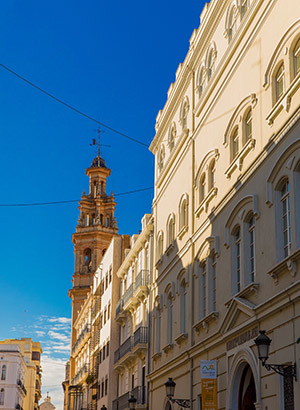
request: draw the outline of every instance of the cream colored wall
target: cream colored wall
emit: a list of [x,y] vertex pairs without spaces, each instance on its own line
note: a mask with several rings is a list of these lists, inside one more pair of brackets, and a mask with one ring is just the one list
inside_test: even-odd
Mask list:
[[[156,269],[156,287],[153,295],[161,295],[164,302],[164,292],[168,284],[173,282],[176,289],[176,279],[182,268],[187,268],[189,309],[188,338],[180,347],[176,342],[168,353],[163,352],[158,360],[152,362],[150,381],[150,408],[158,410],[157,403],[162,403],[160,408],[164,409],[165,391],[164,384],[171,375],[177,382],[176,396],[187,399],[192,394],[195,409],[197,397],[201,392],[199,360],[218,359],[218,391],[219,409],[229,408],[227,387],[231,379],[231,372],[242,351],[247,352],[249,362],[251,357],[258,375],[262,372],[259,386],[264,406],[277,408],[280,377],[273,373],[267,372],[257,363],[257,353],[252,339],[236,349],[226,349],[225,341],[258,325],[262,329],[267,329],[273,342],[272,362],[299,361],[299,347],[295,342],[300,307],[297,298],[299,283],[298,276],[293,277],[284,266],[277,285],[269,273],[278,263],[275,239],[275,204],[267,204],[267,180],[274,166],[288,147],[299,138],[300,125],[287,124],[299,107],[300,93],[298,89],[292,95],[289,110],[282,109],[270,125],[266,120],[273,108],[272,85],[263,87],[266,71],[273,54],[284,34],[300,17],[300,3],[294,2],[252,0],[250,7],[230,45],[224,36],[226,12],[230,2],[216,0],[211,2],[201,25],[192,38],[192,44],[184,63],[179,69],[175,83],[171,87],[166,105],[157,117],[156,134],[150,148],[156,156],[155,185],[155,196],[153,204],[153,213],[155,217],[155,240],[160,230],[164,231],[164,253],[166,249],[166,224],[169,214],[174,212],[176,218],[175,237],[178,232],[178,206],[181,196],[186,192],[189,197],[189,230],[181,239],[175,238],[175,248],[169,255],[164,254],[161,265]],[[250,195],[257,197],[256,238],[256,281],[259,285],[258,290],[242,296],[255,312],[255,316],[241,314],[242,307],[235,304],[232,298],[231,279],[231,247],[228,248],[225,226],[231,214],[242,199]],[[192,327],[197,321],[198,297],[198,268],[194,261],[206,238],[216,235],[219,247],[217,262],[217,318],[207,322],[207,328],[200,326],[198,333]],[[244,158],[240,169],[234,169],[229,179],[225,174],[230,165],[230,147],[224,143],[225,132],[237,106],[247,97],[253,95],[245,107],[252,106],[253,129],[252,136],[256,143]],[[207,153],[217,149],[215,178],[217,193],[208,204],[207,211],[202,211],[198,217],[194,212],[199,205],[198,192],[194,184],[199,167]],[[203,59],[211,41],[215,42],[217,50],[216,69],[199,103],[194,83],[199,65]],[[178,117],[181,103],[187,94],[189,98],[188,137],[179,136],[170,156],[166,143],[169,128],[174,120],[179,131]],[[300,35],[300,23],[292,36],[282,44],[275,62],[283,58],[288,63],[288,51],[293,40]],[[180,333],[179,298],[175,293],[173,304],[174,313],[173,340]],[[161,348],[167,344],[167,319],[165,306],[163,306]],[[157,161],[161,144],[165,145],[165,167],[159,172]],[[295,404],[300,400],[299,385],[295,384]],[[289,69],[286,65],[286,88],[290,86]],[[294,232],[292,253],[298,251]],[[293,213],[294,194],[291,190],[291,209]],[[241,125],[239,113],[234,123]],[[235,221],[243,224],[237,212]],[[300,154],[296,150],[289,158]],[[285,290],[290,287],[289,296]],[[290,334],[288,341],[284,334]],[[295,231],[295,212],[293,227]]]

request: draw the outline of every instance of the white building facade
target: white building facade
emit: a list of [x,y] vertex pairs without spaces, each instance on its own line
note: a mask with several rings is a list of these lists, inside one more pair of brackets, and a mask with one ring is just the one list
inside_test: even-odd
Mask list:
[[119,301],[115,311],[116,319],[119,325],[118,330],[114,337],[118,339],[118,348],[114,350],[114,359],[113,366],[115,374],[117,374],[117,389],[115,397],[112,403],[112,410],[123,410],[129,408],[128,400],[132,395],[136,400],[136,409],[142,409],[147,408],[148,401],[146,376],[149,368],[149,357],[148,352],[150,328],[149,313],[151,286],[153,279],[152,269],[153,227],[152,215],[146,214],[142,220],[142,230],[140,234],[131,236],[131,245],[122,264],[117,273],[120,283]]
[[26,366],[25,361],[21,353],[18,345],[8,344],[2,344],[0,347],[0,409],[7,410],[11,410],[16,409],[23,410],[23,402],[27,393],[24,385],[25,383],[25,376]]

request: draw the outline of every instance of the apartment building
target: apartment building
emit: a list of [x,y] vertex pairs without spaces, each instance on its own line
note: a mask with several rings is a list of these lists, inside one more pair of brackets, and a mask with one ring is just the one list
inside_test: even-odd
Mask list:
[[146,376],[149,368],[149,362],[148,349],[150,325],[149,318],[149,313],[151,285],[153,279],[152,268],[153,226],[152,215],[146,214],[142,220],[142,230],[140,234],[131,236],[131,245],[123,262],[117,272],[117,275],[120,281],[120,287],[119,300],[115,311],[115,318],[118,324],[118,328],[114,336],[119,342],[117,347],[114,351],[114,358],[113,365],[114,373],[117,374],[117,386],[115,398],[109,407],[113,410],[122,410],[129,407],[129,400],[132,395],[136,401],[136,409],[146,409],[148,401]]
[[[149,377],[149,409],[203,408],[240,410],[249,409],[295,409],[300,401],[299,372],[300,345],[299,340],[300,319],[299,240],[300,89],[300,3],[295,1],[271,0],[212,0],[204,6],[200,19],[200,26],[193,31],[187,56],[176,71],[175,80],[169,87],[167,102],[156,118],[156,134],[150,147],[155,157],[155,194],[153,205],[155,250],[154,291],[151,309],[153,316],[151,347],[151,367]],[[254,339],[264,330],[271,341],[268,361],[260,360]],[[214,371],[211,399],[207,405],[207,385],[202,366],[207,360]],[[175,393],[167,397],[165,382],[176,383]],[[268,367],[269,362],[280,366]]]

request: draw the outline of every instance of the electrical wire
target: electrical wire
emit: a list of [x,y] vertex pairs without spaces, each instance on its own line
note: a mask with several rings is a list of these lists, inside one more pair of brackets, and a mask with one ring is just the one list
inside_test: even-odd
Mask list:
[[[47,202],[25,203],[5,204],[0,204],[0,207],[21,207],[38,206],[53,205],[71,203],[78,202],[81,200],[76,199],[74,200],[57,201]],[[145,191],[154,189],[152,188],[154,187],[146,187],[148,188],[144,188],[125,192],[121,193],[114,194],[114,196],[121,196]]]
[[65,102],[41,88],[25,78],[14,71],[8,67],[0,63],[0,66],[29,85],[33,87],[47,96],[51,98],[57,102],[72,110],[78,114],[104,127],[109,130],[118,134],[132,141],[148,148],[148,145],[117,130],[103,123],[89,115],[85,113]]

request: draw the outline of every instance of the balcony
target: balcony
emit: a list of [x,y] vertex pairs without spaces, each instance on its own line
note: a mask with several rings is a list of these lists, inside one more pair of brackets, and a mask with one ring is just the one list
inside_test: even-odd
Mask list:
[[134,284],[134,296],[140,298],[142,295],[142,297],[146,297],[148,294],[149,276],[150,276],[148,270],[141,270],[137,276],[136,276]]
[[90,325],[88,324],[87,323],[80,333],[76,340],[76,341],[72,347],[72,354],[74,355],[77,350],[81,344],[85,339],[86,336],[89,336],[90,332]]
[[93,322],[94,320],[99,312],[100,312],[101,302],[100,297],[97,296],[94,300],[94,303],[93,304],[91,314]]
[[114,364],[115,364],[124,356],[129,352],[131,352],[132,348],[132,337],[130,336],[129,338],[125,340],[115,352],[114,355]]
[[136,306],[139,302],[138,301],[143,299],[148,295],[149,291],[148,287],[150,279],[149,270],[141,270],[136,277],[134,282],[126,289],[123,295],[119,301],[116,308],[116,317],[121,323],[124,319],[124,315],[122,315],[122,309],[126,310],[132,306]]
[[136,403],[138,408],[143,408],[146,403],[146,390],[145,386],[137,386],[130,392],[128,392],[119,397],[112,402],[112,410],[125,410],[129,408],[129,404],[128,401],[131,394],[134,396],[137,401]]
[[129,363],[133,357],[137,354],[143,351],[147,350],[148,334],[148,327],[139,327],[134,333],[133,335],[126,339],[114,353],[114,364],[126,364],[127,360]]
[[133,293],[133,284],[131,284],[126,290],[122,298],[123,302],[123,305],[127,305],[126,304],[131,297],[132,299]]
[[71,385],[77,385],[88,373],[88,365],[86,364],[84,364],[77,372],[75,376],[71,381]]
[[23,383],[19,378],[17,381],[17,385],[23,393],[25,396],[27,393],[27,391]]
[[112,410],[123,410],[127,409],[129,405],[128,402],[130,395],[129,397],[129,392],[126,393],[114,400],[113,399],[112,406]]

